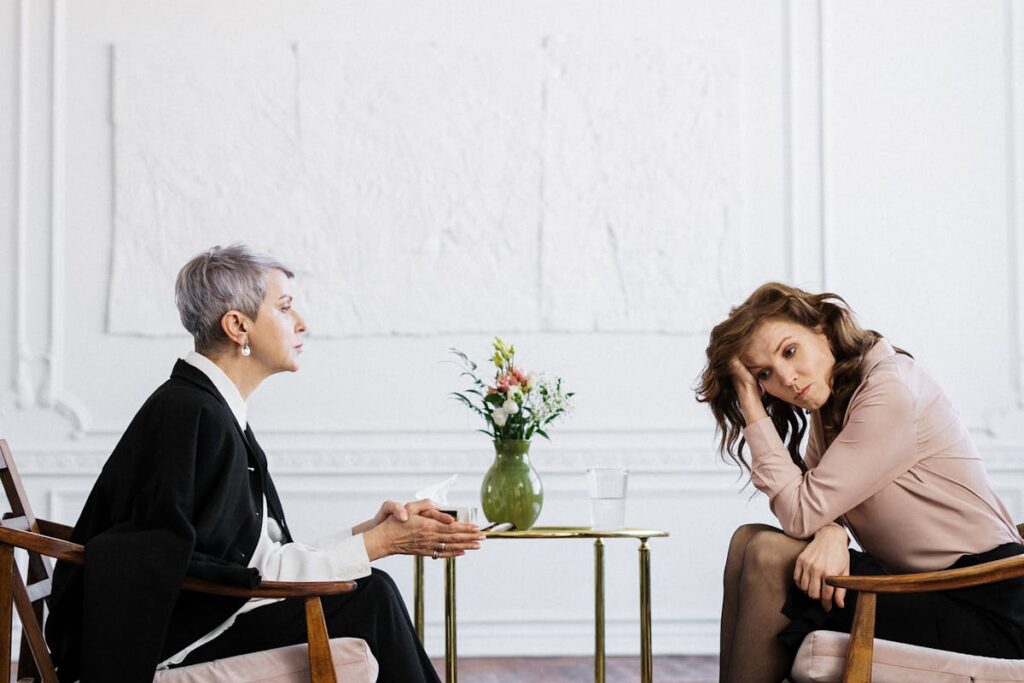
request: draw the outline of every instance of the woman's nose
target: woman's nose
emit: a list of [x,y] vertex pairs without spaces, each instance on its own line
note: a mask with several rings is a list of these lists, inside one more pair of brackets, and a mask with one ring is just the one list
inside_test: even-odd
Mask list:
[[307,331],[306,325],[302,316],[296,313],[296,333],[303,333]]

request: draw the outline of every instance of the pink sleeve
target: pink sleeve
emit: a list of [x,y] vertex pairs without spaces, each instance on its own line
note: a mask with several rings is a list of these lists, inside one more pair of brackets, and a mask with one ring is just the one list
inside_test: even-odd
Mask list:
[[807,469],[815,468],[820,460],[824,445],[823,426],[818,412],[814,412],[811,417],[808,429],[807,445],[804,454],[804,461]]
[[803,474],[792,461],[770,419],[762,419],[748,426],[743,432],[752,457],[752,480],[756,487],[769,496],[771,508],[788,535],[797,538],[806,538],[872,496],[911,467],[918,459],[913,395],[896,377],[883,377],[868,383],[857,393],[848,408],[849,418],[846,425],[813,468]]

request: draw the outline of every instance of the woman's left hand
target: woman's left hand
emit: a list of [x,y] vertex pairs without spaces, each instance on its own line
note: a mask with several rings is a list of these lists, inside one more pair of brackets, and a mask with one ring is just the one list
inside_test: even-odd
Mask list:
[[392,516],[399,522],[408,521],[410,515],[417,514],[430,518],[445,524],[453,523],[455,519],[431,505],[429,500],[425,499],[404,504],[393,500],[385,501],[373,518],[357,525],[352,530],[352,534],[357,535],[375,528]]
[[825,577],[836,576],[844,576],[849,574],[849,554],[846,530],[837,524],[829,524],[818,531],[812,540],[797,558],[794,573],[794,581],[810,598],[820,600],[826,612],[831,611],[833,604],[841,608],[845,607],[845,589],[832,587],[825,582]]

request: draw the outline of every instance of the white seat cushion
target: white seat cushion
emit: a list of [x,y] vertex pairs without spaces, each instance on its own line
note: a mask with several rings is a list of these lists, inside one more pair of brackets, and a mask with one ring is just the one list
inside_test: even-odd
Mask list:
[[[875,638],[872,671],[872,683],[1007,683],[1024,682],[1024,660],[1011,660],[967,655],[883,640]],[[849,634],[829,631],[813,631],[804,639],[794,662],[791,678],[794,683],[840,683]]]
[[[154,678],[154,683],[309,683],[310,677],[307,647],[304,643],[183,667],[158,671]],[[372,683],[377,680],[378,664],[365,641],[357,638],[337,638],[330,641],[332,656],[338,680],[346,682]]]

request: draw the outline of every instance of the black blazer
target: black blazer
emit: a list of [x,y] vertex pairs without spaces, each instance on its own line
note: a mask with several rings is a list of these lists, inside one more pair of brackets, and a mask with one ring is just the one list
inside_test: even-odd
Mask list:
[[291,540],[276,490],[269,475],[265,457],[250,430],[242,431],[227,403],[204,373],[183,361],[176,362],[170,379],[158,388],[139,410],[101,471],[72,534],[72,541],[85,545],[85,568],[58,561],[54,573],[46,633],[62,681],[151,681],[157,664],[214,629],[240,607],[246,600],[179,591],[185,575],[254,588],[260,582],[258,571],[247,566],[260,537],[263,496],[267,499],[268,513],[279,522],[287,541]]

